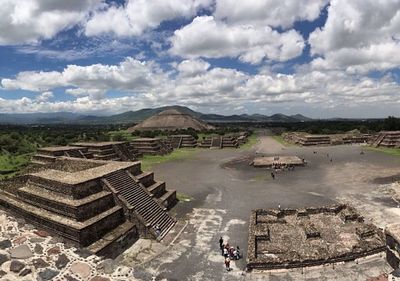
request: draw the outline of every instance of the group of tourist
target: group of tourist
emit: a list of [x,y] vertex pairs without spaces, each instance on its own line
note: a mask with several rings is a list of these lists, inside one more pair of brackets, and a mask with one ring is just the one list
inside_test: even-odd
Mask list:
[[226,270],[228,271],[232,270],[230,266],[230,261],[233,260],[238,260],[241,258],[240,249],[238,245],[235,249],[234,247],[229,245],[229,242],[226,242],[224,245],[224,241],[222,237],[220,237],[219,242],[220,249],[221,253],[224,257],[224,262]]

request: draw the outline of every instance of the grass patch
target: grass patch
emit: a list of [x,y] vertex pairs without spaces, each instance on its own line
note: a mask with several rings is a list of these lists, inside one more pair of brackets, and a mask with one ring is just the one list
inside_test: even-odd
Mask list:
[[155,165],[166,162],[187,159],[191,157],[195,154],[200,151],[199,149],[191,148],[184,148],[180,149],[175,150],[171,153],[167,155],[162,156],[160,155],[144,155],[142,159],[140,159],[141,163],[142,163],[141,166],[143,170],[151,170],[151,168]]
[[130,141],[135,139],[139,137],[138,136],[134,136],[130,133],[125,130],[118,130],[116,131],[109,131],[107,134],[110,136],[111,140],[116,141]]
[[284,140],[284,138],[280,135],[273,135],[272,138],[281,144],[285,146],[294,146],[294,145]]
[[12,177],[17,173],[20,171],[29,164],[32,155],[30,154],[14,155],[6,153],[7,154],[0,154],[0,180],[7,178]]
[[391,155],[396,156],[400,156],[400,149],[398,148],[392,148],[378,147],[374,147],[366,146],[366,150],[367,149],[371,151],[375,151],[380,152]]
[[192,197],[182,193],[178,192],[177,191],[177,196],[176,194],[178,201],[189,202],[193,200],[193,198]]
[[240,149],[243,150],[248,150],[252,148],[258,141],[258,138],[256,134],[253,134],[249,136],[247,141],[244,145],[240,146]]

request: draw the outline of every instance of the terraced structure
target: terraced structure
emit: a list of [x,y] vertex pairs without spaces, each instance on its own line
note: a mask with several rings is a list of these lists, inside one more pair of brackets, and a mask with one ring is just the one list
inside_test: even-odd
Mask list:
[[[164,182],[155,182],[153,172],[142,172],[140,161],[130,162],[81,159],[61,156],[55,159],[53,163],[43,166],[41,170],[21,176],[8,183],[8,188],[3,188],[0,197],[0,205],[38,226],[58,235],[77,246],[86,248],[95,254],[107,256],[114,256],[122,251],[140,237],[146,237],[162,239],[174,225],[175,221],[166,211],[176,203],[176,191],[166,191]],[[155,226],[160,228],[160,234],[155,231]]]

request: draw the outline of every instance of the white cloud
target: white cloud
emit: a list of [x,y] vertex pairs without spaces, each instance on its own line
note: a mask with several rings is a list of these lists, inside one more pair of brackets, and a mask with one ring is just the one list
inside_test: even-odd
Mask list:
[[1,84],[4,89],[18,89],[34,91],[46,91],[61,87],[73,87],[73,89],[68,89],[66,92],[72,95],[77,96],[88,95],[98,99],[104,96],[105,92],[110,89],[128,91],[136,93],[140,93],[156,87],[166,79],[166,74],[162,73],[156,64],[149,62],[142,62],[132,58],[128,58],[117,65],[107,65],[97,64],[86,66],[69,65],[61,72],[51,71],[53,72],[20,72],[15,79],[2,79]]
[[279,1],[271,0],[248,0],[244,1],[230,0],[216,0],[216,10],[214,16],[218,19],[220,19],[232,24],[248,24],[288,28],[292,26],[294,22],[303,20],[312,21],[318,18],[322,9],[328,2],[328,0],[283,0]]
[[341,0],[332,0],[328,12],[328,17],[325,26],[313,32],[310,36],[309,40],[311,47],[312,54],[322,55],[322,58],[318,58],[313,62],[313,66],[317,69],[344,69],[350,72],[367,72],[371,70],[384,70],[394,68],[400,66],[400,60],[397,54],[400,49],[400,1],[396,0],[384,0],[380,1],[370,0],[355,0],[351,1]]
[[111,6],[106,9],[95,12],[92,18],[86,23],[85,34],[89,36],[99,35],[105,33],[113,34],[119,37],[137,36],[142,34],[144,31],[157,28],[162,22],[177,18],[194,16],[198,9],[207,7],[213,2],[210,0],[165,0],[161,1],[153,0],[128,0],[124,6]]
[[170,52],[175,55],[191,58],[202,57],[209,58],[232,57],[238,57],[242,61],[255,64],[259,63],[265,59],[276,61],[286,61],[300,55],[304,47],[304,42],[302,36],[294,30],[280,33],[267,26],[263,27],[258,27],[250,25],[228,25],[223,22],[215,20],[213,16],[201,16],[194,19],[192,23],[180,29],[175,31],[173,36],[170,40],[172,45]]
[[43,102],[45,102],[54,97],[53,93],[50,91],[46,91],[48,92],[43,92],[43,93],[36,97],[36,101]]
[[62,1],[40,0],[0,0],[0,45],[8,45],[26,43],[35,43],[41,39],[50,39],[62,30],[69,28],[84,20],[89,11],[97,7],[103,1],[99,0],[76,0]]
[[199,59],[200,60],[185,60],[178,64],[176,68],[181,76],[195,76],[202,73],[206,72],[208,68],[209,70],[210,65],[209,63],[203,60]]
[[[304,66],[294,74],[283,74],[264,71],[251,75],[235,69],[214,67],[202,60],[186,60],[175,66],[176,72],[165,72],[154,62],[143,62],[128,58],[119,64],[111,65],[67,66],[62,72],[24,72],[11,79],[2,79],[3,90],[15,89],[32,90],[38,92],[38,98],[0,99],[0,112],[70,111],[108,114],[147,107],[178,104],[194,107],[207,112],[212,109],[220,113],[230,113],[241,106],[250,107],[255,111],[261,110],[267,106],[281,105],[281,110],[301,106],[318,110],[336,110],[355,107],[376,109],[380,106],[382,110],[400,106],[399,85],[390,75],[379,79],[373,79],[357,74],[351,74],[338,70],[314,70],[310,67]],[[68,101],[52,101],[52,93],[42,93],[61,86],[67,87],[66,92],[76,98]],[[123,97],[114,98],[107,95],[108,91],[123,93]]]

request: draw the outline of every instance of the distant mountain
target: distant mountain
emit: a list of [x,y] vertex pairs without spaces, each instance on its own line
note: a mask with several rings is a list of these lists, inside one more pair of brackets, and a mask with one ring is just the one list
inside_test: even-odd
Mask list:
[[300,114],[293,115],[275,114],[271,116],[257,114],[247,115],[249,114],[233,115],[228,116],[217,114],[205,114],[189,109],[191,108],[175,105],[173,106],[167,106],[156,108],[148,108],[135,111],[130,111],[119,114],[107,116],[84,115],[67,112],[45,113],[10,114],[0,114],[0,124],[112,124],[133,123],[137,123],[168,109],[175,109],[181,112],[202,120],[208,122],[298,122],[311,121],[312,119]]
[[77,114],[69,112],[58,112],[54,113],[35,113],[13,114],[6,114],[0,113],[0,123],[7,124],[50,124],[65,123],[69,123],[77,121],[81,116]]

